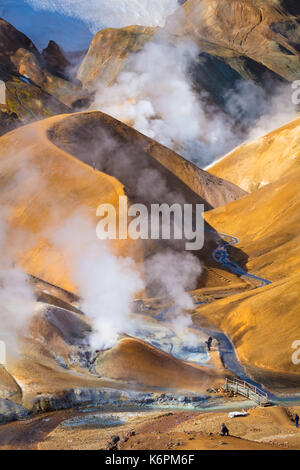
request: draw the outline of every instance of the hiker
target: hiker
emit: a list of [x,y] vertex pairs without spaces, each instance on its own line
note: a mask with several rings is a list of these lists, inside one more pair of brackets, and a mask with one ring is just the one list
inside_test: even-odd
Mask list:
[[299,416],[297,413],[295,416],[295,423],[297,429],[299,425]]
[[221,436],[229,436],[229,431],[225,424],[226,423],[222,423],[221,430]]
[[210,336],[206,342],[208,350],[209,352],[211,349],[211,345],[213,340],[212,336],[211,338]]

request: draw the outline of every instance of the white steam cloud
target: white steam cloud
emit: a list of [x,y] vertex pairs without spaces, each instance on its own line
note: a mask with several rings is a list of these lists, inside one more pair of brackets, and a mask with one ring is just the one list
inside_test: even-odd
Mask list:
[[51,39],[56,41],[67,51],[75,51],[88,49],[93,36],[98,31],[107,27],[122,27],[132,25],[155,26],[162,26],[167,16],[173,13],[178,6],[177,0],[5,0],[0,2],[0,16],[11,23],[18,29],[30,37],[39,48],[44,48]]
[[155,40],[147,43],[141,52],[131,55],[124,71],[120,73],[115,84],[109,88],[100,82],[93,107],[129,124],[142,133],[158,141],[164,145],[193,160],[198,160],[202,167],[218,155],[226,153],[233,145],[238,143],[228,120],[216,109],[209,118],[201,98],[193,89],[187,73],[190,66],[196,59],[200,51],[198,47],[192,41],[183,41],[174,46],[159,40]]
[[143,283],[132,259],[128,258],[117,257],[112,254],[107,243],[96,238],[95,227],[87,217],[79,213],[69,219],[51,235],[52,241],[55,246],[65,251],[73,278],[73,282],[77,285],[82,302],[80,307],[91,321],[93,331],[90,338],[90,344],[93,349],[105,349],[113,346],[121,333],[131,333],[133,326],[130,316],[131,312],[130,305],[137,293],[143,289]]
[[273,96],[269,100],[265,100],[265,110],[249,131],[247,137],[249,141],[260,137],[284,125],[296,117],[298,112],[297,107],[292,103],[291,96],[291,84],[283,85],[277,88]]
[[232,91],[225,96],[226,100],[225,113],[214,105],[208,105],[208,97],[206,92],[199,93],[194,90],[189,71],[192,64],[196,62],[200,49],[191,41],[185,40],[172,45],[157,37],[147,43],[141,51],[130,56],[123,70],[119,75],[114,85],[108,87],[102,83],[98,84],[96,95],[92,108],[105,112],[122,121],[127,123],[142,133],[179,153],[202,167],[206,166],[216,159],[226,154],[243,141],[257,137],[284,124],[295,117],[297,112],[291,100],[291,85],[274,86],[273,97],[269,95],[259,86],[251,82],[238,81]]
[[196,287],[198,279],[202,272],[202,266],[198,258],[190,253],[184,252],[177,252],[169,249],[162,253],[158,253],[150,257],[146,262],[147,280],[156,290],[157,295],[167,295],[173,302],[173,306],[166,320],[170,322],[177,336],[183,339],[186,345],[193,346],[197,344],[198,340],[194,334],[189,332],[189,329],[192,325],[191,317],[184,311],[194,308],[194,303],[187,289],[191,290]]
[[29,283],[29,279],[26,273],[20,268],[15,266],[7,253],[9,230],[3,214],[1,212],[0,217],[0,320],[1,324],[0,329],[0,340],[5,343],[7,354],[14,355],[18,353],[18,338],[19,334],[26,334],[30,319],[34,315],[35,298],[33,290]]
[[[81,298],[81,309],[91,321],[92,331],[89,341],[92,348],[102,350],[114,346],[121,334],[129,334],[134,336],[140,325],[135,316],[131,315],[131,303],[144,288],[144,284],[142,280],[137,266],[131,258],[118,257],[113,255],[107,242],[96,238],[95,228],[90,219],[78,212],[71,217],[51,234],[51,240],[54,245],[65,253],[72,278],[78,289],[78,293]],[[194,288],[202,271],[201,263],[195,256],[189,253],[180,253],[169,249],[163,252],[153,255],[146,262],[147,282],[155,288],[155,295],[169,296],[173,303],[172,311],[168,316],[167,321],[171,324],[176,334],[184,340],[185,344],[192,345],[197,344],[197,338],[188,331],[192,324],[190,317],[184,311],[193,308],[193,302],[186,290]]]
[[273,130],[278,128],[285,124],[294,118],[297,113],[297,109],[292,100],[292,89],[290,84],[274,84],[272,88],[272,94],[266,92],[260,87],[252,82],[247,82],[239,81],[231,92],[227,94],[227,99],[226,110],[245,126],[247,129],[243,136],[244,140],[252,140],[262,136]]
[[86,23],[93,34],[94,34],[104,27],[121,27],[134,24],[148,26],[163,26],[167,16],[173,13],[178,6],[177,0],[90,0],[86,1],[78,0],[27,0],[27,3],[31,5],[38,10],[45,10],[53,12],[57,12],[63,15],[79,18]]

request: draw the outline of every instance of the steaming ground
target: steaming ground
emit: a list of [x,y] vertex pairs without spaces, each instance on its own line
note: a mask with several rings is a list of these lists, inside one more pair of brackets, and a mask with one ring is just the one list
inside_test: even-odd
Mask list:
[[[290,85],[274,87],[272,93],[267,95],[256,83],[240,81],[225,97],[226,103],[225,110],[221,110],[211,103],[207,103],[208,97],[206,92],[195,91],[190,72],[191,66],[196,62],[201,49],[191,41],[180,40],[174,47],[156,36],[144,46],[143,50],[131,56],[112,87],[108,87],[103,83],[98,82],[96,97],[91,109],[103,111],[129,124],[142,133],[173,149],[191,161],[204,168],[227,153],[242,142],[262,135],[288,122],[296,116],[296,111],[291,101],[292,91]],[[0,15],[26,34],[41,48],[45,47],[49,39],[54,39],[67,51],[75,51],[87,49],[95,33],[106,27],[121,27],[129,25],[163,26],[166,18],[172,14],[178,5],[178,0],[137,0],[125,1],[91,0],[87,8],[85,3],[78,0],[7,0],[4,6],[0,6]],[[267,87],[270,91],[273,85],[269,83]]]
[[174,150],[202,168],[224,155],[245,140],[256,138],[287,123],[296,116],[297,111],[291,100],[292,90],[290,85],[274,85],[271,97],[259,86],[251,82],[239,81],[230,92],[225,94],[226,103],[224,112],[208,101],[207,93],[195,91],[190,72],[192,66],[197,62],[197,58],[201,51],[195,43],[185,40],[179,42],[174,46],[156,37],[145,45],[141,51],[130,56],[125,66],[112,86],[99,82],[97,88],[95,100],[91,107],[106,113],[130,125],[147,136]]
[[7,255],[5,247],[7,243],[8,230],[7,223],[4,221],[3,210],[1,210],[0,215],[0,315],[1,327],[0,340],[4,342],[7,354],[14,356],[19,353],[18,337],[20,334],[25,335],[29,324],[30,318],[34,315],[35,297],[34,292],[29,283],[29,278],[25,272],[19,267],[14,265],[12,259]]
[[[117,257],[112,253],[107,242],[95,238],[95,228],[88,218],[79,213],[69,218],[50,235],[55,248],[59,249],[64,251],[74,282],[78,287],[78,292],[81,299],[81,309],[91,321],[93,331],[90,337],[90,345],[94,350],[111,348],[116,344],[121,334],[134,334],[137,327],[135,318],[131,314],[131,305],[137,294],[145,288],[138,266],[131,258]],[[195,287],[202,270],[201,262],[193,255],[189,253],[179,253],[170,250],[151,256],[146,263],[148,282],[156,285],[156,295],[166,295],[173,303],[172,313],[169,319],[177,334],[181,335],[186,345],[192,345],[197,342],[195,336],[187,330],[192,324],[190,317],[183,312],[192,309],[194,305],[191,297],[186,291]]]
[[219,155],[230,150],[238,140],[234,134],[231,126],[231,122],[216,109],[212,118],[208,118],[203,100],[194,90],[188,72],[191,64],[195,62],[200,51],[196,45],[190,41],[179,42],[175,47],[158,39],[147,43],[141,52],[130,57],[124,71],[119,76],[115,84],[111,87],[106,87],[100,83],[94,104],[92,108],[100,110],[130,125],[142,133],[152,138],[203,166]]
[[81,307],[91,321],[93,328],[93,332],[90,338],[90,343],[93,349],[104,349],[112,347],[117,341],[119,333],[131,333],[133,326],[130,316],[130,306],[135,297],[136,293],[143,289],[144,285],[137,268],[131,258],[118,258],[111,253],[108,244],[103,240],[97,240],[95,233],[95,227],[89,219],[79,214],[75,214],[52,234],[53,245],[65,251],[74,282],[78,287],[78,291],[82,300]]

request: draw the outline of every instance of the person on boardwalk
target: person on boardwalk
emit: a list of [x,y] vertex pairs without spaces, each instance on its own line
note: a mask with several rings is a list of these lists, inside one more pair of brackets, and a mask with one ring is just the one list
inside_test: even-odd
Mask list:
[[222,423],[221,430],[221,435],[224,436],[229,436],[229,431],[225,424],[226,423]]
[[297,413],[295,416],[295,423],[297,429],[299,426],[299,416]]
[[206,342],[208,350],[209,352],[211,349],[211,345],[213,340],[212,336],[211,338],[210,336]]

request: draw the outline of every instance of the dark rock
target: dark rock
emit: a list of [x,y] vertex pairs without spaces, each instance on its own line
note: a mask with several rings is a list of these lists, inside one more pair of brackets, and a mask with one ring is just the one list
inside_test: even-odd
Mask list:
[[33,53],[37,57],[41,57],[37,49],[29,38],[25,35],[19,31],[12,25],[0,17],[0,64],[8,64],[14,67],[12,59],[15,53],[21,48],[25,49]]
[[10,400],[6,399],[0,399],[0,424],[16,420],[26,419],[29,415],[28,411],[20,405]]
[[67,58],[65,57],[64,53],[58,44],[54,40],[50,40],[47,47],[42,51],[42,57],[46,66],[49,71],[55,75],[59,75],[63,78],[68,78],[68,70],[71,66],[71,64]]
[[10,113],[7,107],[5,106],[0,105],[0,136],[5,134],[5,133],[9,132],[18,127],[22,123],[18,120],[18,116],[14,113]]
[[112,436],[111,439],[114,444],[116,444],[120,441],[120,437],[118,436]]
[[78,86],[65,79],[51,73],[45,67],[32,52],[25,49],[19,49],[12,58],[16,71],[28,80],[29,78],[32,84],[38,85],[42,90],[54,96],[65,105],[73,109],[77,109],[88,106],[92,97],[87,91],[82,89],[82,86]]

